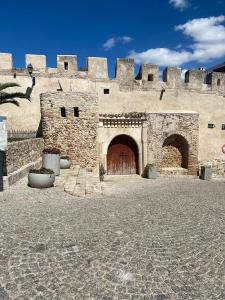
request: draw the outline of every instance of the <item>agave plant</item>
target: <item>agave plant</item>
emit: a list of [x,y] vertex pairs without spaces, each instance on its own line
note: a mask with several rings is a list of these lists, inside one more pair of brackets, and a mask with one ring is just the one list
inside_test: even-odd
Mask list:
[[15,104],[15,105],[19,106],[19,102],[15,98],[25,99],[29,100],[27,95],[23,93],[19,92],[16,92],[8,93],[4,91],[5,89],[13,87],[20,87],[20,85],[16,83],[0,83],[0,104],[9,103]]

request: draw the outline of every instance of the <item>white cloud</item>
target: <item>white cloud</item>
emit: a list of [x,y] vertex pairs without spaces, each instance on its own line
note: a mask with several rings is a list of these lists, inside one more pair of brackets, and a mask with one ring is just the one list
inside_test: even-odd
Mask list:
[[179,25],[174,27],[176,31],[180,31],[186,36],[192,40],[191,44],[187,48],[180,47],[175,50],[167,48],[154,48],[141,52],[137,52],[134,50],[130,51],[128,58],[134,58],[136,63],[154,63],[160,66],[164,66],[169,65],[174,66],[178,66],[191,61],[201,62],[207,62],[213,59],[217,59],[222,58],[225,54],[225,26],[222,24],[225,20],[225,16],[219,16],[217,17],[212,17],[206,18],[194,19],[184,24]]
[[174,7],[179,9],[182,10],[186,8],[187,8],[188,4],[188,0],[170,0],[169,3],[174,6]]
[[194,19],[182,25],[175,26],[175,30],[182,30],[185,35],[190,37],[194,39],[195,41],[204,43],[217,42],[223,40],[224,42],[225,38],[225,28],[221,23],[225,21],[225,16],[222,15],[217,17],[202,18],[198,19]]
[[124,36],[120,37],[113,37],[108,39],[103,45],[104,50],[106,51],[111,49],[117,45],[115,44],[126,44],[130,43],[133,39],[131,37],[127,36]]
[[128,58],[134,58],[136,63],[142,63],[146,64],[151,62],[161,66],[169,65],[174,66],[180,65],[190,60],[190,53],[186,51],[178,51],[172,50],[165,48],[156,48],[152,49],[149,49],[143,52],[139,53],[135,52],[134,50],[130,51]]
[[114,47],[116,42],[115,38],[109,38],[103,45],[104,50],[108,50]]
[[124,44],[130,43],[133,39],[131,37],[127,36],[122,36],[124,37],[119,37],[118,36],[117,41],[120,41]]

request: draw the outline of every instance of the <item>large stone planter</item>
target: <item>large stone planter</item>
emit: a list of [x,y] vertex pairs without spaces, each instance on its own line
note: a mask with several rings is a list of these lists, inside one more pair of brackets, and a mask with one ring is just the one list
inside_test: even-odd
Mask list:
[[151,167],[153,168],[149,168],[147,172],[147,178],[150,179],[156,179],[157,177],[157,172],[155,167]]
[[60,156],[57,154],[43,154],[42,160],[42,164],[43,168],[48,169],[52,169],[57,177],[60,173]]
[[53,186],[55,179],[55,174],[43,174],[33,173],[29,173],[28,176],[28,185],[33,188],[48,188]]
[[71,166],[71,161],[69,159],[61,158],[60,159],[60,169],[69,169]]
[[203,180],[211,180],[212,178],[212,170],[211,166],[203,166],[201,167],[201,171],[200,178]]

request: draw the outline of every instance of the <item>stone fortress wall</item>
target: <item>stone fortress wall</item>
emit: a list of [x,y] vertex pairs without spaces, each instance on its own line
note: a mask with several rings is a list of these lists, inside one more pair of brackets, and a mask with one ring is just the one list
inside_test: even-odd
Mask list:
[[[42,55],[26,55],[26,67],[30,62],[34,68],[35,85],[34,86],[26,68],[20,69],[13,69],[12,54],[0,54],[0,82],[18,82],[21,86],[20,91],[31,90],[31,102],[22,99],[20,107],[8,104],[0,105],[0,114],[8,116],[9,130],[37,130],[40,120],[40,94],[56,92],[96,94],[98,101],[98,111],[102,114],[114,114],[130,112],[160,113],[186,113],[193,112],[199,114],[199,146],[198,159],[202,162],[208,161],[213,163],[218,162],[223,163],[225,156],[220,149],[225,142],[225,130],[222,130],[222,126],[225,122],[224,106],[225,102],[225,73],[215,73],[207,74],[201,70],[189,70],[185,75],[185,81],[181,82],[181,69],[173,67],[167,67],[163,73],[163,80],[159,80],[159,68],[153,64],[141,65],[138,75],[134,76],[134,61],[130,59],[117,59],[116,66],[116,75],[114,79],[109,79],[107,63],[107,59],[91,57],[87,58],[87,71],[78,71],[77,64],[77,57],[73,55],[57,55],[57,68],[47,68],[46,63],[46,57]],[[100,130],[102,144],[109,137],[106,130]],[[120,128],[114,129],[114,135],[121,133]],[[208,124],[213,124],[212,128],[208,128]]]

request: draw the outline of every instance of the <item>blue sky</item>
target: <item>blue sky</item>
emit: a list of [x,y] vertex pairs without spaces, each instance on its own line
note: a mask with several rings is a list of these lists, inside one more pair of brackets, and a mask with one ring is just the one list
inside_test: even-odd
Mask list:
[[1,1],[0,35],[1,39],[0,52],[6,52],[13,53],[14,67],[24,67],[25,53],[42,54],[47,55],[47,64],[51,67],[56,66],[56,54],[77,54],[79,67],[86,65],[86,57],[91,56],[107,57],[109,62],[110,75],[113,76],[116,57],[133,57],[137,63],[136,72],[140,63],[156,63],[162,67],[169,65],[179,66],[185,69],[203,66],[207,67],[225,61],[225,0],[144,0],[140,1],[124,0],[54,0],[40,0],[36,1],[26,0]]

